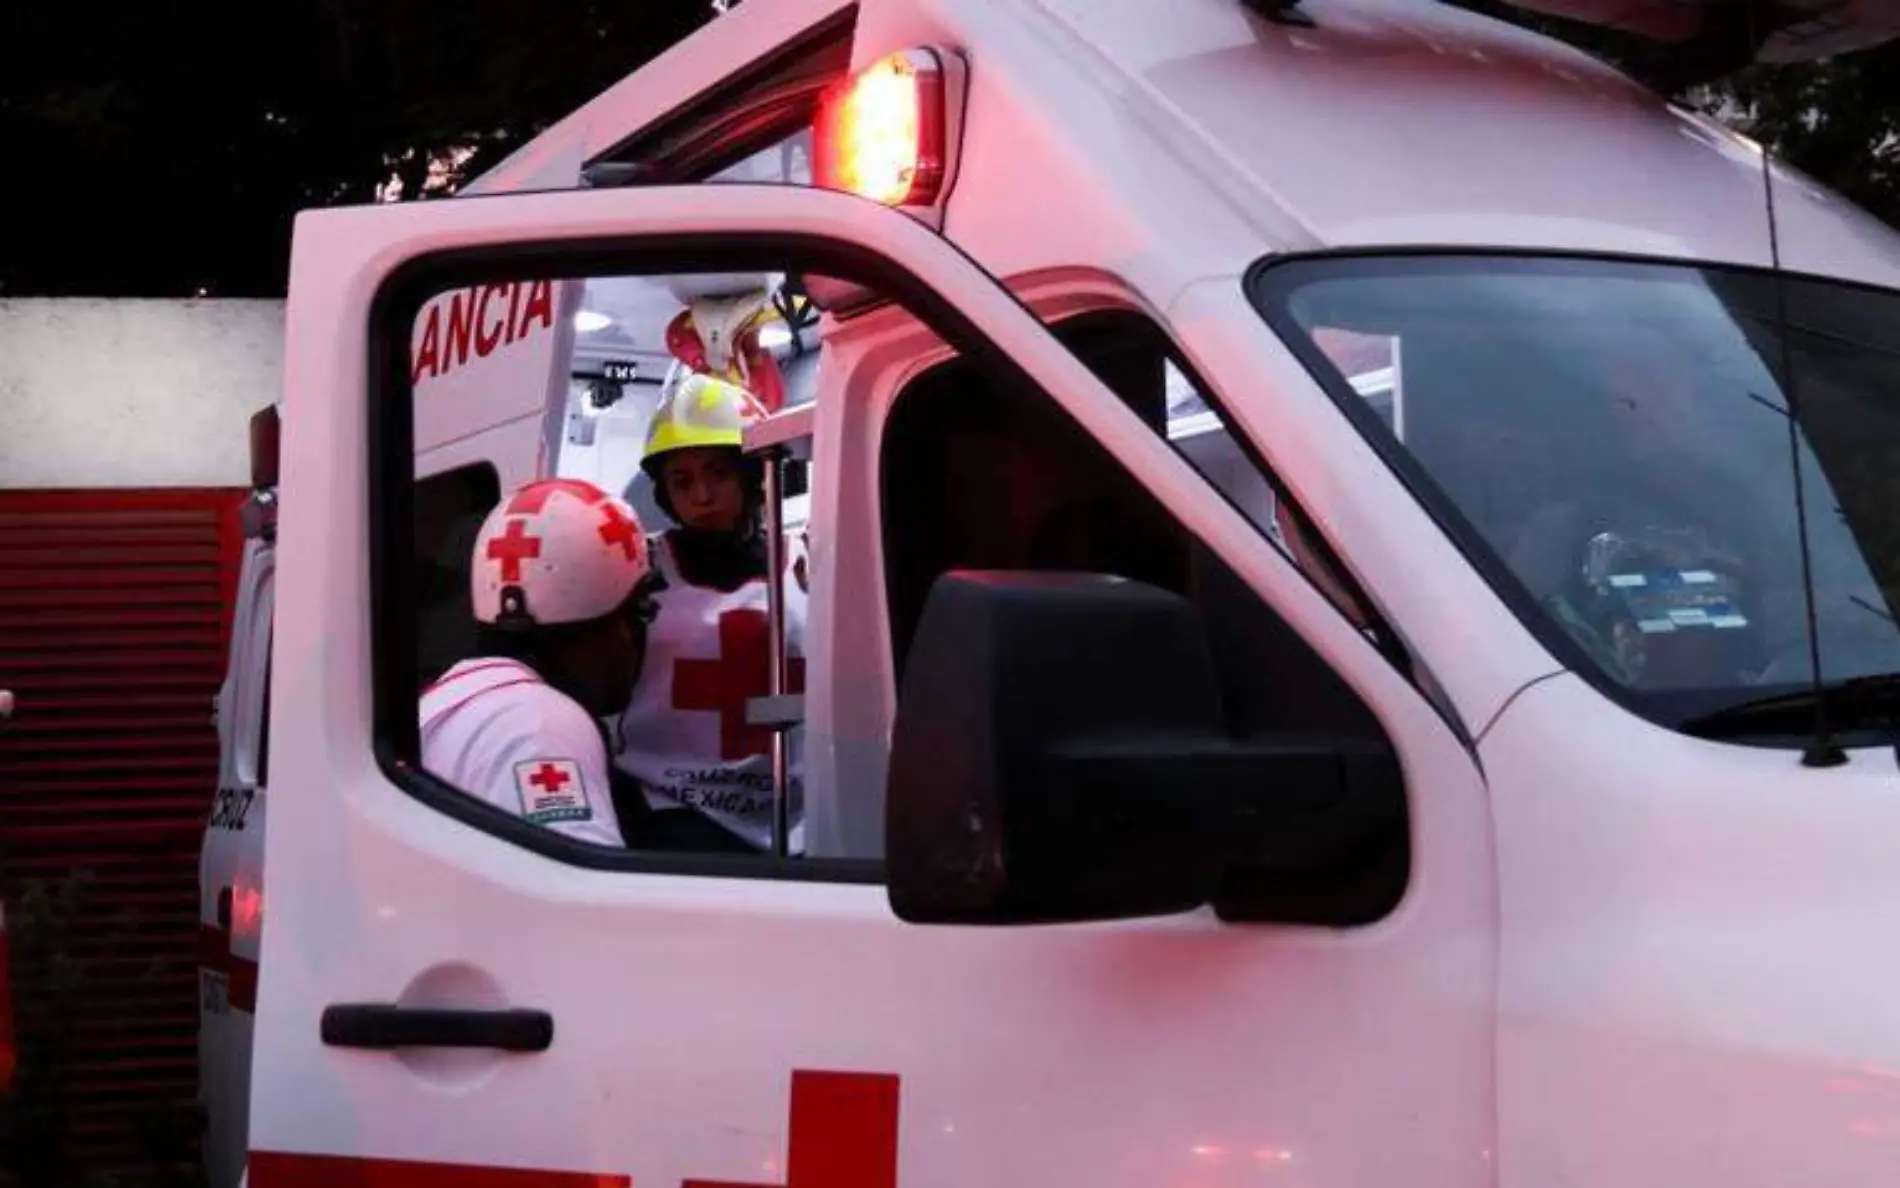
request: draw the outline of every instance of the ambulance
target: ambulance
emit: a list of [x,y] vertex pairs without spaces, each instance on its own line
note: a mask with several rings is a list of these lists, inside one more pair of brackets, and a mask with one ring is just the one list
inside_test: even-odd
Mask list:
[[[748,0],[582,108],[451,201],[304,213],[294,237],[267,649],[271,828],[234,796],[257,866],[207,866],[208,988],[224,977],[222,1059],[243,1106],[211,1109],[218,1182],[910,1188],[957,1185],[1891,1185],[1900,1168],[1900,971],[1887,922],[1900,917],[1896,492],[1900,420],[1884,390],[1900,350],[1900,237],[1744,138],[1550,39],[1429,0]],[[785,398],[747,436],[766,466],[771,538],[796,525],[810,542],[801,693],[777,630],[767,688],[723,684],[709,715],[803,741],[802,801],[773,764],[781,830],[758,856],[602,848],[528,824],[421,767],[416,692],[468,640],[466,528],[529,476],[633,482],[646,373],[687,362],[655,332],[710,301],[740,321],[779,301]],[[1759,8],[1744,58],[1851,49],[1818,4]],[[600,350],[586,339],[617,322],[648,328]],[[1881,36],[1878,6],[1841,11]]]

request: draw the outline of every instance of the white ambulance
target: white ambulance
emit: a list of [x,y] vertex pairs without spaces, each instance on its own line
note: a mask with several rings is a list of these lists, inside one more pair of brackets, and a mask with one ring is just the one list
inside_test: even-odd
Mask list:
[[[952,1186],[1098,1182],[1120,1185],[1891,1185],[1900,1171],[1900,970],[1884,921],[1900,918],[1899,549],[1891,525],[1900,422],[1887,392],[1900,351],[1900,237],[1737,136],[1551,41],[1427,0],[749,0],[559,124],[456,201],[304,214],[294,243],[270,676],[272,802],[262,891],[239,911],[260,933],[247,1118],[223,1132],[252,1184]],[[570,437],[568,400],[519,401],[570,380],[590,295],[632,285],[696,292],[732,274],[769,274],[817,308],[810,391],[750,434],[772,469],[807,467],[811,569],[803,696],[732,685],[712,712],[804,736],[803,852],[729,856],[594,846],[527,824],[421,768],[416,691],[470,629],[454,533],[527,474],[628,474]],[[466,362],[532,331],[553,342],[524,380],[497,381]]]

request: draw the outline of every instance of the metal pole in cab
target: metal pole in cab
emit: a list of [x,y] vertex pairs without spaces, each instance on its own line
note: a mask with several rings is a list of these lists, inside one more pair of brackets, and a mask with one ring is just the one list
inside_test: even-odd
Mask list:
[[784,463],[789,460],[808,461],[816,410],[809,404],[771,415],[746,427],[744,452],[760,456],[764,464],[764,491],[768,580],[768,691],[765,697],[752,699],[747,706],[748,723],[772,731],[771,757],[773,806],[773,855],[778,858],[790,855],[789,731],[803,720],[803,695],[787,693],[789,671],[784,602],[785,555],[783,493]]

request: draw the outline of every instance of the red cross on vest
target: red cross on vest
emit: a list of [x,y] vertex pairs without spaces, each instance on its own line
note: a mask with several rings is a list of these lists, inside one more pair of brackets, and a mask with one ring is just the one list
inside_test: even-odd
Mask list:
[[[685,659],[675,660],[672,699],[674,709],[694,711],[717,711],[720,715],[721,761],[732,761],[769,753],[771,731],[748,725],[746,718],[747,699],[768,695],[770,662],[766,614],[755,608],[726,610],[719,618],[719,657],[713,660]],[[787,693],[804,691],[804,659],[790,656],[787,667]]]
[[501,581],[513,583],[521,581],[521,562],[526,559],[538,557],[541,551],[540,538],[526,535],[525,521],[517,520],[510,523],[505,534],[490,540],[486,549],[486,558],[501,562]]
[[550,793],[559,793],[573,778],[552,764],[544,762],[528,779],[529,784]]

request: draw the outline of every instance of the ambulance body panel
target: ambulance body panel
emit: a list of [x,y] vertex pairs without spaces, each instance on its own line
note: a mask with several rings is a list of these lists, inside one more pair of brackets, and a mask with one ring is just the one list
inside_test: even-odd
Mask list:
[[[1267,22],[1234,0],[748,1],[563,121],[470,188],[489,199],[305,214],[292,253],[286,578],[277,607],[276,769],[298,785],[275,812],[248,1142],[258,1187],[385,1176],[395,1181],[892,1188],[1298,1184],[1313,1188],[1581,1184],[1886,1185],[1900,1026],[1878,989],[1899,972],[1878,929],[1900,896],[1883,844],[1900,826],[1892,748],[1853,744],[1840,768],[1804,768],[1795,749],[1702,741],[1650,721],[1587,682],[1418,494],[1255,290],[1273,260],[1440,253],[1664,259],[1900,286],[1900,237],[1712,123],[1678,111],[1575,51],[1446,6],[1397,0],[1310,0],[1311,26]],[[947,306],[1063,410],[1366,705],[1402,765],[1410,850],[1404,893],[1377,919],[1340,927],[1226,922],[1214,911],[1026,928],[904,923],[881,881],[899,713],[883,513],[886,433],[913,382],[954,357],[940,336],[897,306],[827,318],[812,376],[811,598],[805,714],[807,866],[753,872],[584,854],[428,792],[372,744],[377,716],[414,712],[377,681],[368,608],[370,519],[366,311],[409,260],[467,248],[668,243],[712,234],[814,241],[876,254]],[[791,50],[855,72],[918,46],[959,57],[968,74],[952,123],[948,197],[909,215],[800,185],[620,185],[639,152]],[[1155,434],[1055,335],[1074,318],[1119,310],[1152,322],[1232,432],[1225,445],[1192,415]],[[502,483],[565,466],[626,474],[625,458],[560,456],[571,333],[541,387],[512,384],[435,441],[419,473],[505,452]],[[1397,349],[1349,385],[1405,443],[1452,386]],[[461,1048],[412,1040],[413,1009],[547,1012],[553,1040]],[[1278,531],[1289,506],[1338,563],[1331,578]]]
[[[945,232],[999,276],[1105,256],[1131,284],[1165,304],[1186,278],[1235,273],[1263,253],[1424,245],[1623,253],[1766,267],[1771,261],[1760,152],[1739,135],[1671,105],[1575,50],[1443,4],[1306,2],[1317,29],[1262,28],[1237,2],[1201,0],[1160,8],[1134,0],[1056,0],[1019,6],[930,0],[905,10],[949,43],[985,46],[984,85],[974,88]],[[1900,235],[1786,167],[1774,167],[1783,263],[1791,269],[1887,285],[1900,276]],[[911,40],[930,40],[908,21],[889,43],[860,53],[860,61]],[[1019,195],[1091,193],[1089,203],[1021,202]],[[1024,110],[1074,113],[1059,119],[1023,119]]]
[[[1900,833],[1900,773],[1892,746],[1854,748],[1849,764],[1823,772],[1800,771],[1789,753],[1704,742],[1630,720],[1573,674],[1562,673],[1524,690],[1486,735],[1479,753],[1492,790],[1501,906],[1497,1055],[1501,1184],[1591,1183],[1881,1184],[1894,1174],[1893,1117],[1900,1095],[1900,1030],[1892,997],[1881,990],[1900,975],[1900,957],[1880,939],[1900,904],[1889,842]],[[1617,747],[1568,747],[1561,786],[1550,780],[1551,739],[1612,737]]]

